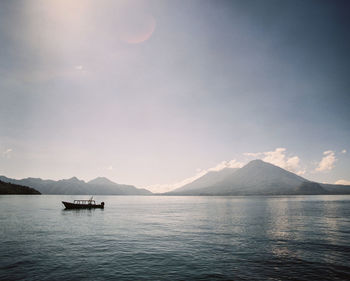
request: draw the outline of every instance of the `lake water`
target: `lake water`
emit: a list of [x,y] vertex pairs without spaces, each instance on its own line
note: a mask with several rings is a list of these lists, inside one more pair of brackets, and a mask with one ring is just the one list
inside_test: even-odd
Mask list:
[[350,278],[350,196],[237,197],[96,196],[95,200],[107,203],[105,209],[64,211],[61,200],[87,199],[83,196],[42,196],[0,196],[0,280],[7,280],[208,280],[344,280]]

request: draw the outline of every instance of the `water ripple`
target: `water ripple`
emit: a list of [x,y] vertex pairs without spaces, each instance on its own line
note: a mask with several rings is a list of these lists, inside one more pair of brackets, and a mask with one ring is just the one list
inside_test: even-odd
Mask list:
[[101,197],[99,201],[106,202],[106,210],[62,211],[62,207],[56,202],[73,199],[76,197],[52,196],[0,196],[0,280],[9,280],[191,280],[348,280],[350,276],[350,247],[348,243],[350,239],[350,197],[341,196],[259,197],[250,198],[241,197],[147,197],[117,196]]

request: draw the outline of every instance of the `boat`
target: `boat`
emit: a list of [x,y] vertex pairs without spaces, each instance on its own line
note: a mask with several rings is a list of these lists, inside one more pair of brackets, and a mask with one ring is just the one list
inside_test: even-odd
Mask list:
[[73,203],[69,202],[62,201],[62,202],[66,209],[88,209],[99,208],[104,209],[104,202],[99,203],[101,204],[96,204],[95,200],[91,199],[94,197],[92,197],[88,200],[74,200],[74,202]]

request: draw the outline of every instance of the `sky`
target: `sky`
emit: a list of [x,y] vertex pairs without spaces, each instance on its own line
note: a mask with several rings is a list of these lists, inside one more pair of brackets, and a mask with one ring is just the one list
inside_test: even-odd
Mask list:
[[349,2],[336,0],[305,0],[180,1],[38,0],[16,1],[0,1],[0,174],[13,178],[37,177],[56,180],[75,176],[86,181],[102,175],[118,183],[125,183],[147,188],[155,192],[167,191],[191,181],[211,170],[219,170],[226,167],[240,167],[254,159],[262,159],[315,181],[329,183],[350,183],[350,33]]

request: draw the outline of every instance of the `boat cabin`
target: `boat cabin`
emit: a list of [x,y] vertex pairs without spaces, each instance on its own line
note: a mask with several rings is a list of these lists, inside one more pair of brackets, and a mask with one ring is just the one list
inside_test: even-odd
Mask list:
[[74,204],[85,205],[96,205],[96,204],[95,200],[91,200],[92,199],[88,200],[74,200]]

